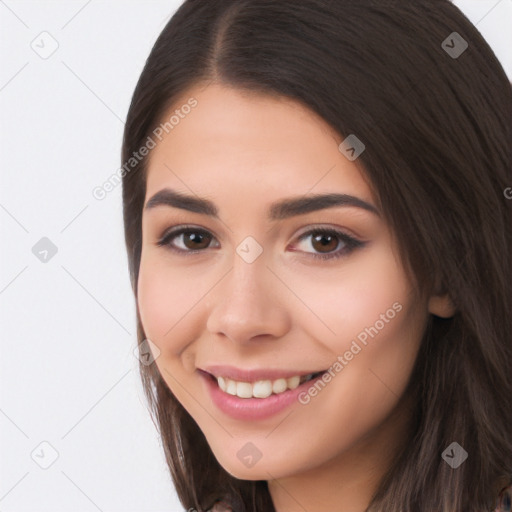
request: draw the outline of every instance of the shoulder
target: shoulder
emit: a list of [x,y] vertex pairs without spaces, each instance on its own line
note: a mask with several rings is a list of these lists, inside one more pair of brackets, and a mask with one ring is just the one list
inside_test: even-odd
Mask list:
[[[512,512],[512,483],[510,485],[502,489],[496,502],[496,508],[491,512]],[[215,503],[213,507],[206,512],[233,512],[232,508],[224,502],[220,501],[220,502]]]
[[214,504],[212,508],[211,508],[206,512],[233,512],[233,509],[223,501],[219,501]]
[[512,484],[503,489],[500,493],[496,503],[496,507],[492,512],[512,512]]

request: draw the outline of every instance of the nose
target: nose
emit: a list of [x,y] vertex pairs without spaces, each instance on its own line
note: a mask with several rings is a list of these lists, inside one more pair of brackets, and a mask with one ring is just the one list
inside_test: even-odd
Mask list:
[[249,264],[236,254],[233,261],[233,267],[215,288],[215,292],[211,298],[212,305],[207,322],[207,328],[211,334],[224,336],[236,343],[245,344],[257,338],[261,340],[266,338],[271,339],[282,337],[290,328],[290,313],[285,302],[283,285],[267,267],[264,258],[262,257]]

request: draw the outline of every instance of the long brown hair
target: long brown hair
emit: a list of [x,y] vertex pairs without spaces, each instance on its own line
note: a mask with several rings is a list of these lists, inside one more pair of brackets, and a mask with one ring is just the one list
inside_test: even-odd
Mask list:
[[[305,105],[329,123],[343,138],[353,133],[367,145],[359,159],[399,245],[403,266],[424,293],[448,292],[458,310],[450,320],[431,315],[407,392],[415,396],[413,430],[373,498],[368,511],[426,511],[459,512],[492,510],[498,491],[512,480],[512,339],[512,203],[503,191],[512,185],[512,88],[493,51],[470,21],[449,0],[381,1],[357,0],[187,0],[182,4],[161,33],[150,54],[134,92],[125,127],[122,155],[123,165],[143,146],[171,105],[193,85],[214,82],[242,89],[291,98]],[[216,499],[225,498],[237,512],[263,512],[275,510],[265,481],[242,481],[231,476],[218,464],[201,430],[170,391],[155,366],[140,364],[140,373],[152,416],[160,432],[169,469],[184,508],[208,509]],[[136,297],[142,238],[141,220],[146,188],[147,158],[142,158],[123,175],[123,198],[125,237],[133,290]],[[454,440],[468,452],[468,460],[455,471],[440,456]],[[147,338],[137,314],[138,342]]]

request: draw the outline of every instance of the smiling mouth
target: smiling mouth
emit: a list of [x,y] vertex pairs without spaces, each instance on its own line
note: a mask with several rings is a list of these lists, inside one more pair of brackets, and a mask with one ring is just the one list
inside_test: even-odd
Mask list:
[[272,380],[268,379],[251,382],[238,381],[222,376],[215,377],[214,375],[207,373],[210,379],[216,382],[221,391],[227,394],[244,399],[258,398],[263,399],[273,395],[277,395],[296,388],[300,385],[324,374],[328,370],[324,370],[306,375],[298,375],[287,378],[280,378]]

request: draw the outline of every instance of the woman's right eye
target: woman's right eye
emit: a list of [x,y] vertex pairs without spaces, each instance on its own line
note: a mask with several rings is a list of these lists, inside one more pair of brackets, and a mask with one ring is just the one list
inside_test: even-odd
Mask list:
[[196,253],[208,248],[212,240],[215,240],[213,236],[206,230],[193,227],[183,227],[166,232],[157,243],[158,246],[162,246],[179,253]]

